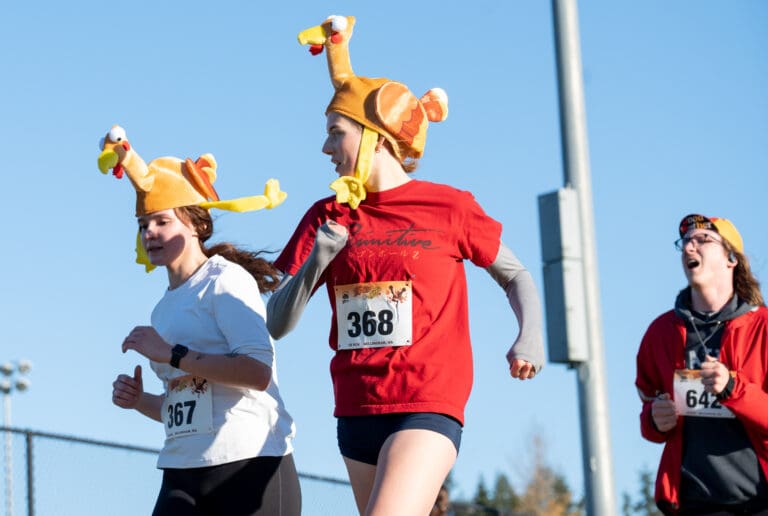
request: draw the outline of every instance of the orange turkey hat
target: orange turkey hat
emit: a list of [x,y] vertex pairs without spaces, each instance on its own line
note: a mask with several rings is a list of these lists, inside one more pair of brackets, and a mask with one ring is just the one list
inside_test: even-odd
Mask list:
[[401,162],[408,158],[416,159],[422,156],[426,140],[428,122],[444,121],[448,115],[447,94],[440,88],[431,89],[419,99],[403,84],[384,78],[357,77],[352,70],[349,52],[349,43],[355,22],[355,17],[333,15],[326,19],[321,25],[304,30],[298,36],[300,44],[309,44],[313,55],[326,49],[329,72],[335,93],[325,112],[335,111],[348,117],[386,137],[390,142]]
[[404,84],[384,78],[357,77],[352,70],[349,52],[349,43],[355,22],[355,17],[332,15],[321,24],[303,31],[297,36],[302,45],[310,44],[310,51],[314,56],[326,50],[329,73],[335,92],[325,112],[337,112],[363,125],[363,133],[354,177],[340,177],[330,185],[337,193],[337,202],[347,202],[354,210],[366,196],[365,186],[378,136],[382,135],[389,141],[399,161],[403,163],[408,160],[421,158],[424,150],[428,123],[445,120],[448,114],[447,95],[441,88],[432,88],[419,99]]
[[[98,163],[100,171],[105,174],[111,169],[115,177],[119,179],[127,175],[136,192],[136,217],[162,210],[195,205],[208,209],[213,208],[239,212],[253,211],[265,208],[270,209],[282,203],[288,195],[280,190],[279,182],[275,179],[268,179],[264,189],[264,194],[228,200],[221,200],[213,186],[217,176],[217,164],[213,154],[204,154],[194,161],[188,158],[184,160],[174,157],[163,157],[154,159],[148,165],[134,150],[128,140],[124,129],[116,125],[101,139]],[[137,236],[137,263],[144,264],[148,273],[155,267],[150,264],[140,240]]]

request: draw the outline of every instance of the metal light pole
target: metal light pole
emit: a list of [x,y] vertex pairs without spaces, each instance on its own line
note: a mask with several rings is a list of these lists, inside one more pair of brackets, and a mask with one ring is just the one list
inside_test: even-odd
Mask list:
[[[10,398],[13,391],[17,391],[21,392],[27,390],[30,385],[30,381],[24,376],[31,370],[31,363],[27,360],[19,360],[15,365],[9,361],[0,366],[0,372],[4,376],[0,381],[0,390],[3,394],[4,410],[4,426],[10,430],[11,425],[11,402]],[[7,429],[5,437],[5,474],[6,480],[5,484],[6,512],[7,516],[13,516],[13,473],[12,450],[12,433]]]
[[551,362],[565,363],[577,370],[586,506],[586,513],[591,516],[610,516],[616,513],[613,478],[603,346],[590,174],[576,0],[552,0],[556,51],[564,173],[564,188],[539,197],[549,352]]

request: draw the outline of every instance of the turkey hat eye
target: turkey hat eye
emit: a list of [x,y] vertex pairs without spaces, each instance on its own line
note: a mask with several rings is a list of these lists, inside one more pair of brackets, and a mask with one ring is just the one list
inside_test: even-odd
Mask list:
[[331,21],[331,29],[335,32],[340,32],[346,30],[347,26],[347,21],[346,17],[337,15],[333,15],[330,17]]
[[119,142],[126,139],[126,132],[122,127],[118,126],[113,126],[110,130],[108,134],[109,139],[113,142]]

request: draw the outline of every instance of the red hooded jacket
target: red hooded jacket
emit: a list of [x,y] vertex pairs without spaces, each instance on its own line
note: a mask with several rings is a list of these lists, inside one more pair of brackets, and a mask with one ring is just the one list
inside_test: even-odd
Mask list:
[[[686,328],[683,320],[670,310],[657,318],[649,327],[642,340],[637,356],[637,375],[635,383],[644,400],[640,418],[642,436],[652,442],[665,443],[657,475],[655,497],[657,502],[664,500],[677,507],[679,501],[680,474],[683,446],[682,442],[684,417],[679,417],[677,425],[666,433],[658,431],[652,421],[651,408],[653,398],[664,392],[674,396],[673,382],[674,370],[685,368],[684,353],[686,338]],[[732,411],[743,425],[755,451],[764,474],[768,476],[768,308],[761,307],[726,322],[723,332],[719,360],[731,370],[736,372],[732,394],[721,403]]]

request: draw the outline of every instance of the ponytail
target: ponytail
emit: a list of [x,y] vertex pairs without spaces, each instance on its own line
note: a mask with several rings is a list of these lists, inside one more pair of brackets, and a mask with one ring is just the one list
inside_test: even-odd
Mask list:
[[281,278],[280,271],[269,261],[260,256],[268,251],[263,250],[257,251],[248,251],[237,247],[229,243],[219,243],[208,248],[203,244],[213,235],[213,222],[209,210],[197,206],[175,207],[176,215],[182,220],[190,223],[195,230],[203,253],[208,257],[218,254],[224,258],[241,266],[254,277],[261,293],[272,293],[277,287]]

